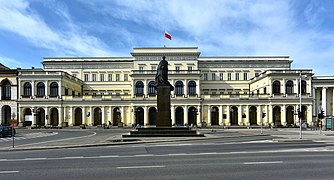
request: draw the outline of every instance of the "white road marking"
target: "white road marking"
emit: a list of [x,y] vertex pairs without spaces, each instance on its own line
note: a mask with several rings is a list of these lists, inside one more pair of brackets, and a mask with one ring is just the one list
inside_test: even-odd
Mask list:
[[244,162],[243,164],[247,165],[251,165],[266,164],[281,164],[284,162],[282,161],[268,161],[266,162]]
[[117,169],[134,169],[149,168],[163,168],[166,166],[129,166],[127,167],[117,167]]
[[198,154],[205,155],[214,155],[218,153],[216,152],[209,152],[207,153],[200,153]]
[[29,161],[40,160],[46,160],[48,158],[24,158],[26,159],[22,159],[25,160]]
[[[216,152],[194,153],[186,153],[164,154],[148,154],[126,155],[116,155],[94,156],[90,156],[85,157],[85,156],[63,157],[56,157],[34,158],[12,159],[0,159],[0,162],[4,162],[8,161],[12,162],[27,161],[35,161],[52,160],[56,160],[75,159],[89,159],[110,158],[131,158],[138,157],[136,158],[147,157],[158,157],[179,156],[198,156],[211,155],[215,156],[220,155],[229,155],[234,154],[232,155],[241,154],[268,154],[272,153],[293,152],[295,153],[300,152],[306,152],[311,151],[318,152],[322,152],[327,151],[334,152],[334,149],[318,148],[311,148],[307,149],[293,149],[279,150],[257,151],[250,151],[228,152]],[[279,163],[284,163],[281,161],[271,161],[269,162],[244,162],[247,164],[260,164]]]
[[0,174],[7,174],[14,173],[18,173],[20,171],[0,171]]
[[155,156],[152,154],[142,154],[140,155],[135,155],[136,157],[140,157],[151,156]]
[[86,158],[83,156],[75,156],[71,157],[63,157],[63,159],[77,159]]
[[82,136],[70,138],[61,139],[46,141],[35,143],[26,144],[22,145],[16,145],[16,147],[21,147],[33,145],[42,144],[52,142],[57,142],[59,141],[70,140],[84,138],[90,137],[96,135],[96,132],[92,132],[94,133],[86,136]]
[[[35,138],[46,137],[56,135],[59,133],[57,132],[46,133],[44,132],[40,132],[36,133],[32,133],[26,134],[23,136],[21,136],[15,137],[15,140],[20,140],[31,139]],[[1,137],[0,142],[5,142],[12,141],[13,138],[11,137],[5,137],[7,138],[2,138]]]
[[108,156],[98,156],[101,158],[112,158],[119,157],[119,155],[112,155]]

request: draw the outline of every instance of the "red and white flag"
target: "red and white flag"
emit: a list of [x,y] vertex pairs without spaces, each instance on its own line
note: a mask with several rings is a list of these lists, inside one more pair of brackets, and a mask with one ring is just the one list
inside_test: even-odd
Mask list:
[[170,40],[172,40],[172,36],[166,31],[165,32],[165,37],[169,39]]

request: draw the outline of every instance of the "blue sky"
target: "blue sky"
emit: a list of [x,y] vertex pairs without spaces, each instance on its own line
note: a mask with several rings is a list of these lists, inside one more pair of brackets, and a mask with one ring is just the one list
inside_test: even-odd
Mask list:
[[316,75],[334,75],[334,0],[219,0],[120,0],[0,0],[0,62],[11,68],[22,67],[20,68],[43,67],[40,63],[44,57],[54,57],[129,56],[134,47],[162,47],[164,43],[163,33],[165,28],[172,36],[173,40],[166,40],[166,46],[172,47],[197,46],[203,56],[223,56],[280,55],[289,55],[293,61],[292,68],[312,68]]

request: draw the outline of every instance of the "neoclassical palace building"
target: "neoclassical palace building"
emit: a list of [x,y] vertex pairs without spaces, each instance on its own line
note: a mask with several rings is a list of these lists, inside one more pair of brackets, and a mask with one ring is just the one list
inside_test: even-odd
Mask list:
[[174,126],[196,125],[219,126],[256,126],[262,123],[267,126],[299,126],[299,118],[296,112],[300,110],[303,122],[311,123],[317,121],[317,114],[321,108],[329,115],[334,115],[334,76],[314,76],[311,69],[291,69],[292,59],[288,56],[236,56],[202,57],[197,47],[163,47],[161,48],[134,48],[129,57],[52,57],[43,59],[43,68],[15,69],[1,68],[1,124],[8,124],[10,119],[17,119],[20,126],[76,126],[85,125],[92,126],[115,125],[133,126],[139,124],[143,126],[152,126],[156,125],[157,103],[156,92],[154,85],[156,69],[163,55],[169,63],[169,81],[176,88],[171,94],[171,121]]

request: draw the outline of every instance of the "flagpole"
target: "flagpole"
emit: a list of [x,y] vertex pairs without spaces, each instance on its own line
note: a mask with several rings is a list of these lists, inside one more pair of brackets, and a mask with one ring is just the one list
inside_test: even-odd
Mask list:
[[165,33],[166,31],[165,28],[163,33],[165,34],[163,34],[164,44],[164,48],[166,48],[166,42]]

